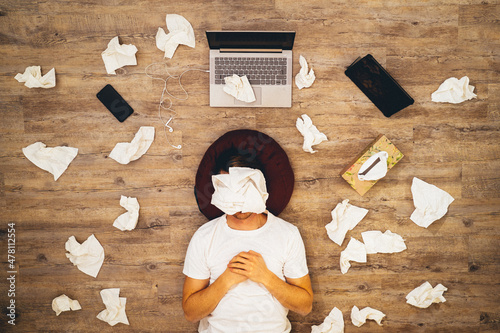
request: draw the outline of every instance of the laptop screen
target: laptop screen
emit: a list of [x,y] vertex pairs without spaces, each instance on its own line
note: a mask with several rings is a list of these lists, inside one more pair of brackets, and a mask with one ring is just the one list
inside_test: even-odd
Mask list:
[[206,33],[208,42],[210,49],[216,49],[225,48],[236,49],[240,48],[245,49],[276,49],[291,50],[294,42],[295,32],[276,32],[254,31],[207,31]]

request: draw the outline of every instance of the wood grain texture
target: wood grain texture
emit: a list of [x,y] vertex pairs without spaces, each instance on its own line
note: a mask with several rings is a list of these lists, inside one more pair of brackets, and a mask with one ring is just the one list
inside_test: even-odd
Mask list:
[[[181,306],[184,255],[192,235],[206,220],[198,209],[193,192],[196,169],[207,147],[227,131],[245,128],[259,130],[273,137],[287,152],[296,176],[294,194],[281,217],[296,225],[303,236],[314,292],[313,311],[305,318],[291,312],[292,332],[310,332],[312,325],[319,325],[335,305],[343,312],[347,332],[498,332],[500,328],[500,67],[500,2],[495,0],[393,0],[327,1],[259,0],[255,1],[65,0],[5,0],[0,3],[0,232],[1,244],[0,331],[33,332],[196,332],[197,325],[185,321]],[[293,75],[299,71],[298,56],[302,53],[318,77],[311,88],[299,90],[294,86],[292,109],[265,109],[209,108],[208,74],[194,70],[183,75],[182,83],[190,95],[186,100],[174,100],[174,132],[167,135],[172,144],[184,146],[181,150],[170,148],[157,112],[163,83],[145,75],[146,66],[156,62],[149,73],[166,78],[163,62],[174,76],[188,69],[208,69],[208,47],[204,31],[217,29],[248,30],[296,30]],[[388,229],[403,236],[409,249],[401,253],[369,255],[367,264],[353,263],[347,275],[340,274],[339,257],[348,240],[340,247],[330,241],[323,226],[331,221],[330,211],[344,198],[370,212],[347,236],[361,239],[361,231]],[[386,119],[344,74],[345,69],[355,58],[371,53],[415,99],[415,104]],[[406,156],[362,198],[338,174],[378,134],[385,134]],[[446,215],[425,230],[408,219],[414,209],[410,187],[414,176],[444,189],[455,198]],[[51,147],[65,145],[79,148],[79,154],[58,181],[26,160],[21,149],[39,140]],[[106,259],[96,280],[80,272],[65,256],[64,244],[72,234],[81,242],[94,233],[105,249]],[[196,48],[180,46],[170,61],[154,46],[157,27],[165,28],[166,13],[182,14],[195,28]],[[116,142],[130,142],[140,126],[155,126],[157,138],[145,156],[127,165],[120,165],[108,157]],[[446,78],[469,76],[478,98],[458,105],[431,103],[430,96]],[[104,307],[98,292],[104,288],[121,288],[121,296],[127,298],[126,312],[131,325],[111,327],[95,317]],[[138,65],[117,69],[117,75],[107,75],[100,54],[115,35],[124,44],[136,44]],[[7,324],[7,223],[16,223],[16,327]],[[94,96],[107,83],[112,84],[135,109],[133,116],[119,124]],[[421,310],[405,303],[405,295],[425,281],[446,285],[445,302]],[[41,65],[43,74],[55,66],[58,85],[51,89],[28,89],[13,78],[30,65]],[[312,155],[302,150],[303,138],[295,127],[295,120],[305,112],[330,140],[315,147],[319,152]],[[119,206],[120,195],[137,197],[142,209],[136,230],[122,233],[111,224],[125,210]],[[350,312],[353,306],[377,308],[386,314],[382,328],[371,320],[359,329],[351,325]],[[83,310],[55,315],[51,308],[52,299],[63,294],[80,301]],[[183,95],[177,81],[171,80],[168,88],[179,97]]]

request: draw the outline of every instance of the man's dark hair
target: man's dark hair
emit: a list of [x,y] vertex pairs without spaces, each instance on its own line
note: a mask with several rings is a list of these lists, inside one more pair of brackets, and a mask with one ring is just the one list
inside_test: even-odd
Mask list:
[[223,171],[228,172],[230,167],[246,167],[255,169],[259,169],[260,171],[264,172],[263,166],[254,153],[247,150],[242,150],[235,148],[237,147],[232,146],[221,153],[216,159],[214,168],[212,171],[213,174],[219,174]]

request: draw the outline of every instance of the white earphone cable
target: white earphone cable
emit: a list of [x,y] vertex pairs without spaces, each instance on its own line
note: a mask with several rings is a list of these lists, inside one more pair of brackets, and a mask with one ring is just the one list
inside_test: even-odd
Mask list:
[[[158,112],[160,122],[164,125],[164,130],[165,136],[167,141],[170,146],[176,149],[181,149],[183,145],[173,145],[170,141],[167,134],[167,129],[168,127],[168,132],[172,133],[174,130],[171,123],[177,114],[173,108],[172,110],[173,103],[172,99],[183,100],[187,100],[189,96],[188,92],[186,90],[183,86],[181,82],[182,77],[186,72],[192,71],[209,72],[209,70],[195,68],[184,70],[181,74],[177,76],[170,74],[166,63],[155,62],[149,65],[145,69],[145,74],[149,77],[154,80],[160,80],[164,82],[164,85],[159,103]],[[184,93],[185,97],[184,98],[175,96],[170,93],[167,88],[168,80],[172,78],[177,79],[180,87]],[[161,77],[152,75],[148,73],[148,69],[152,66],[157,64],[164,65],[167,76],[165,79]],[[162,113],[162,109],[166,110],[170,112],[170,118],[166,121],[163,120]],[[168,107],[164,105],[165,100],[168,100],[169,104]],[[169,97],[165,97],[165,93],[168,94]]]

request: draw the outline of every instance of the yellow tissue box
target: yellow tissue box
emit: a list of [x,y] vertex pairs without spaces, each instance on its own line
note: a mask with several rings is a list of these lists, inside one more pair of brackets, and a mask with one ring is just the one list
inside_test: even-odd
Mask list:
[[379,135],[376,139],[361,152],[347,167],[342,170],[340,174],[351,186],[355,190],[362,196],[372,187],[376,184],[378,180],[369,180],[361,181],[358,177],[358,173],[362,165],[373,155],[384,150],[388,153],[387,165],[388,171],[399,162],[404,156],[385,135]]

